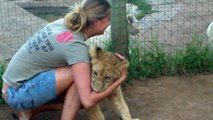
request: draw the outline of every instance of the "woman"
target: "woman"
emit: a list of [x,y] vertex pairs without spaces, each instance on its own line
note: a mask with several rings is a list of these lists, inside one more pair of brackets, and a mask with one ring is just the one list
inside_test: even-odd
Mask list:
[[[91,81],[91,66],[87,48],[84,41],[93,36],[103,34],[105,29],[107,28],[110,22],[111,14],[111,7],[107,0],[84,0],[81,5],[77,6],[74,10],[69,13],[62,19],[57,20],[47,25],[26,42],[16,53],[8,65],[3,77],[4,82],[2,90],[3,94],[3,97],[10,107],[18,110],[18,114],[19,120],[30,120],[36,113],[47,110],[62,110],[61,120],[74,120],[77,113],[82,105],[85,109],[89,109],[112,93],[126,78],[127,70],[125,69],[119,79],[107,89],[101,93],[97,93],[92,90],[90,85]],[[63,104],[56,103],[51,101],[64,95]]]

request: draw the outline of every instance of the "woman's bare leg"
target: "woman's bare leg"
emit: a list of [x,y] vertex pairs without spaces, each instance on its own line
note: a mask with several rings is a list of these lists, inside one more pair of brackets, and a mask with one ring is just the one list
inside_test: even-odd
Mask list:
[[[56,84],[56,92],[57,96],[63,93],[64,92],[66,92],[65,97],[64,104],[65,105],[56,103],[50,104],[46,104],[37,108],[34,108],[30,110],[20,111],[19,114],[19,118],[22,118],[19,120],[29,120],[33,117],[32,116],[40,112],[42,112],[48,110],[62,110],[62,113],[61,120],[74,120],[79,110],[81,105],[80,100],[78,95],[77,90],[75,86],[70,67],[61,67],[63,68],[58,68],[55,70]],[[25,117],[26,119],[21,119]]]
[[31,110],[26,110],[18,111],[18,116],[19,120],[31,120],[33,116],[37,114],[45,111],[49,110],[53,111],[51,110],[62,110],[63,106],[63,103],[48,103],[50,104],[46,104],[41,106],[37,108],[29,109]]
[[63,103],[48,103],[50,104],[46,104],[41,106],[37,108],[32,109],[31,112],[32,115],[36,115],[38,113],[43,112],[48,110],[52,111],[53,110],[62,110],[63,108]]
[[74,120],[77,114],[80,109],[81,105],[80,98],[79,98],[75,84],[72,85],[72,86],[68,88],[67,93],[65,97],[64,105],[63,108],[62,113],[61,120]]
[[61,120],[74,120],[81,106],[81,103],[79,97],[77,93],[77,88],[76,90],[75,84],[72,84],[68,89],[66,93],[64,103],[52,103],[46,104],[37,108],[31,109],[32,110],[20,111],[19,114],[19,119],[22,120],[29,120],[35,115],[38,113],[43,112],[49,110],[62,110]]
[[59,94],[65,91],[66,90],[65,98],[64,103],[63,109],[62,112],[61,120],[74,120],[80,108],[81,103],[80,102],[80,98],[79,98],[77,90],[72,76],[71,69],[70,67],[65,67],[67,68],[61,69],[56,70],[56,82],[57,94]]

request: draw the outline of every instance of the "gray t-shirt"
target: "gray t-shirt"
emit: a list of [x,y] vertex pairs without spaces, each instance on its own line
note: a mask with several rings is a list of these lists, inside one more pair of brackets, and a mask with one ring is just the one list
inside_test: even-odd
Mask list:
[[17,52],[13,57],[8,65],[6,70],[2,77],[5,82],[11,86],[15,87],[13,88],[17,88],[20,86],[20,82],[23,81],[27,80],[39,73],[45,71],[59,67],[71,65],[76,63],[83,62],[90,63],[90,59],[88,51],[88,49],[85,43],[85,39],[82,33],[78,32],[73,32],[69,30],[69,29],[65,27],[63,19],[59,19],[49,24],[42,29],[26,42]]

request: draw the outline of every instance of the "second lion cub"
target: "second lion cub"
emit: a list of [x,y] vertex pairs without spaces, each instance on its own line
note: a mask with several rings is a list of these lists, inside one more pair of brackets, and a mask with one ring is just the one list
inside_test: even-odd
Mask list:
[[[90,53],[92,65],[92,82],[91,84],[94,91],[99,92],[103,91],[109,86],[116,80],[119,78],[123,69],[124,68],[129,66],[129,63],[127,59],[122,60],[112,53],[110,52],[104,51],[100,48],[96,46],[95,46],[89,51]],[[133,119],[130,114],[129,109],[124,99],[121,89],[121,87],[118,87],[107,99],[111,102],[113,106],[112,107],[119,115],[122,119],[123,120],[140,120],[138,119]],[[104,116],[100,109],[99,105],[97,105],[88,110],[89,118],[91,120],[105,120]]]

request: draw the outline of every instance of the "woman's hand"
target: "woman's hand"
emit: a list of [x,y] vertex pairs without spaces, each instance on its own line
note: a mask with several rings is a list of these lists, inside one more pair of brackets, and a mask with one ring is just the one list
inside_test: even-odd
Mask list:
[[128,69],[126,68],[125,67],[122,71],[121,77],[117,80],[120,81],[120,84],[126,80],[127,78]]
[[117,57],[123,60],[124,59],[126,58],[120,54],[116,53],[114,53]]
[[[125,67],[122,71],[121,77],[120,77],[118,81],[120,81],[120,85],[123,81],[125,81],[127,77],[128,69],[126,68]],[[124,60],[126,58],[120,54],[116,53],[114,53],[118,58]]]

